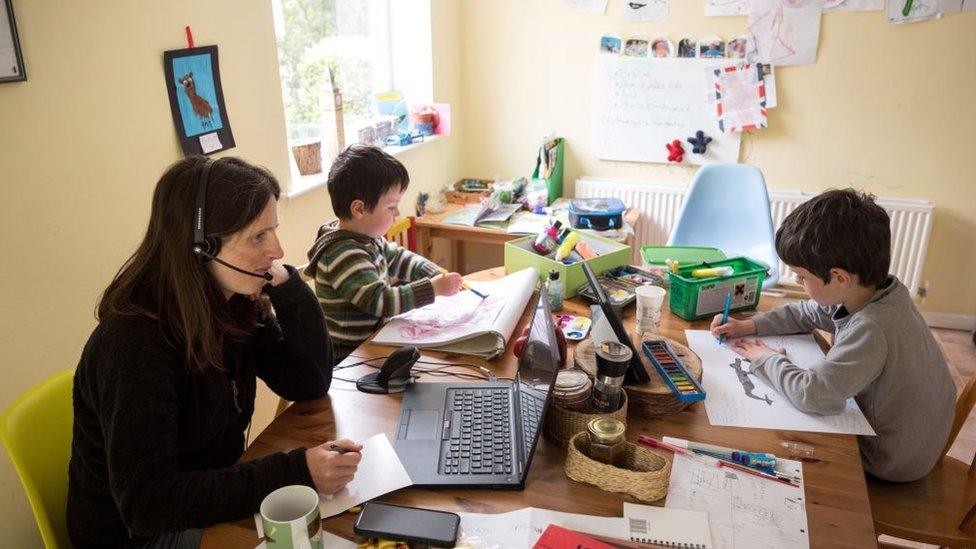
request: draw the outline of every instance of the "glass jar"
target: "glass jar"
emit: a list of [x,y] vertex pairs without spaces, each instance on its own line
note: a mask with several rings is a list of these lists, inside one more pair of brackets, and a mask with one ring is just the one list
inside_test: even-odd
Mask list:
[[589,422],[587,430],[589,441],[589,450],[587,454],[590,458],[603,463],[616,466],[621,462],[625,448],[624,438],[625,426],[621,421],[611,418],[597,418]]
[[579,369],[559,370],[552,391],[553,403],[566,410],[572,411],[583,412],[589,408],[589,401],[592,388],[592,383],[586,373]]

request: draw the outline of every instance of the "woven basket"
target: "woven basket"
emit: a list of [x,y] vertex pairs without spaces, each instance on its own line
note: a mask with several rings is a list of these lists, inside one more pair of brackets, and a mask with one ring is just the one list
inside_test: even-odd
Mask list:
[[671,466],[671,461],[645,447],[626,441],[620,468],[593,460],[586,455],[589,447],[589,439],[586,432],[575,435],[569,444],[565,467],[566,475],[573,480],[593,485],[605,491],[628,494],[641,501],[652,502],[663,498],[667,492]]
[[619,420],[626,426],[627,406],[627,392],[622,390],[621,406],[617,411],[610,413],[584,413],[568,410],[552,403],[547,413],[543,432],[547,439],[562,448],[566,448],[570,439],[578,433],[587,431],[588,423],[594,419],[608,417]]

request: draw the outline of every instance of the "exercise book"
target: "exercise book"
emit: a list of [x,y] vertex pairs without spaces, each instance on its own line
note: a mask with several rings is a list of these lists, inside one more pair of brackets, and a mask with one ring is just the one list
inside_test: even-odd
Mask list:
[[502,354],[535,288],[538,278],[537,270],[530,267],[496,280],[468,283],[478,292],[487,296],[484,300],[469,290],[463,290],[453,296],[438,296],[433,303],[392,318],[372,339],[373,343],[398,346],[407,345],[447,352],[493,358]]

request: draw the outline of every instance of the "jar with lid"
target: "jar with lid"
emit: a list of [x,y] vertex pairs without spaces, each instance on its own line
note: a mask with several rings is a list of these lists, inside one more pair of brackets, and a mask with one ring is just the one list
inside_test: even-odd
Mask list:
[[618,466],[622,460],[625,449],[624,437],[625,426],[621,421],[611,418],[597,418],[589,422],[587,430],[589,442],[588,456],[592,459],[611,465]]
[[579,369],[560,370],[556,377],[552,392],[553,403],[561,408],[571,411],[584,412],[589,408],[589,401],[592,388],[592,383],[584,371]]

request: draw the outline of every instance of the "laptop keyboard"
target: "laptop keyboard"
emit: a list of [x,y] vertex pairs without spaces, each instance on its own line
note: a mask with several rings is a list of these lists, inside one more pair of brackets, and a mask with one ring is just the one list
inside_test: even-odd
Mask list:
[[545,400],[534,394],[529,391],[521,391],[521,396],[520,400],[522,407],[523,439],[525,456],[531,456],[532,445],[535,440],[537,430],[541,422],[541,418],[544,407]]
[[447,395],[449,410],[442,436],[442,449],[439,470],[440,474],[510,474],[512,470],[512,461],[510,409],[511,390],[489,388],[485,389],[449,389]]

